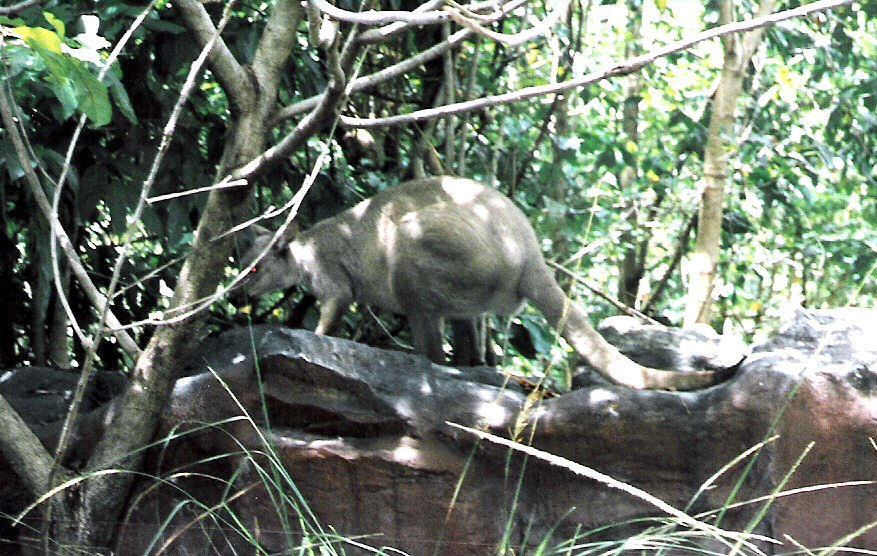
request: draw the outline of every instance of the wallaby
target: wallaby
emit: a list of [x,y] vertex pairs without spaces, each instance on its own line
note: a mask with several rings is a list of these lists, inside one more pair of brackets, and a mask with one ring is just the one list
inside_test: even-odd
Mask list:
[[[679,373],[648,368],[631,361],[608,342],[590,325],[587,314],[568,299],[544,260],[534,231],[523,213],[504,195],[475,181],[451,177],[437,177],[409,181],[379,193],[336,216],[321,221],[305,232],[281,238],[240,285],[250,299],[296,284],[304,285],[321,301],[317,334],[327,334],[353,301],[407,315],[415,350],[443,364],[443,318],[470,324],[483,313],[514,314],[528,299],[585,359],[612,383],[638,389],[692,390],[715,384],[725,377],[713,371]],[[247,267],[266,248],[274,232],[258,228],[255,243],[243,259]]]

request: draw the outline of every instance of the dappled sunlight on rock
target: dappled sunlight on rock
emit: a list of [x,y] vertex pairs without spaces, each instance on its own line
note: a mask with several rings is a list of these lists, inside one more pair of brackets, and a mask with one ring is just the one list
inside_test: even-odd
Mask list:
[[508,415],[507,409],[495,402],[491,403],[482,403],[477,409],[477,413],[483,424],[492,427],[497,427],[505,423]]
[[597,404],[615,402],[618,398],[618,394],[606,388],[598,388],[600,387],[591,389],[589,396],[589,402],[592,404]]
[[391,451],[392,457],[393,460],[401,463],[407,463],[411,464],[417,462],[420,458],[421,455],[419,450],[414,447],[410,438],[405,437],[400,440],[399,445]]

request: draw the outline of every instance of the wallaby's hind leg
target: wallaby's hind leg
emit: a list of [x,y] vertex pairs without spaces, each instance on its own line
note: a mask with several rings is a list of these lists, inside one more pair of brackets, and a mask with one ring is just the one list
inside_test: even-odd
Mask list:
[[475,319],[452,319],[451,325],[453,340],[453,357],[452,361],[455,366],[475,366],[485,364],[483,344],[478,329],[478,321]]
[[415,352],[426,355],[433,363],[445,364],[445,354],[443,348],[443,322],[441,318],[435,315],[427,314],[408,314],[408,319],[413,341]]
[[329,335],[334,328],[342,313],[348,309],[350,302],[339,298],[328,298],[321,301],[319,311],[320,315],[318,324],[315,331],[316,334]]

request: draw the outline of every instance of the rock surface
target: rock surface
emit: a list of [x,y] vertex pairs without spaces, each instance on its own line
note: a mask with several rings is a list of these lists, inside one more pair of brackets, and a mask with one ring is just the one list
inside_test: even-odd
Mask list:
[[[508,528],[510,546],[536,545],[550,537],[549,546],[599,526],[664,513],[631,495],[532,458],[528,460],[446,425],[448,421],[481,428],[505,437],[514,429],[527,395],[516,388],[502,388],[502,377],[492,370],[444,368],[406,354],[372,349],[336,338],[315,337],[307,332],[266,328],[255,331],[272,433],[284,465],[322,525],[373,546],[392,546],[414,554],[490,554]],[[869,438],[877,438],[877,311],[849,309],[800,313],[769,342],[754,348],[731,381],[694,393],[638,392],[610,386],[591,386],[545,401],[528,415],[522,435],[537,448],[593,468],[649,492],[673,506],[695,514],[721,508],[740,481],[735,501],[747,501],[774,491],[877,478],[877,454]],[[768,554],[795,550],[788,538],[812,548],[828,545],[877,519],[877,486],[855,485],[777,497],[753,531],[785,544],[755,543]],[[625,325],[627,342],[661,362],[692,367],[708,358],[735,364],[746,348],[716,349],[722,340],[671,332]],[[212,374],[199,374],[179,382],[166,428],[187,420],[212,421],[239,414]],[[220,339],[223,361],[236,363],[221,372],[257,421],[261,412],[248,349],[232,357],[225,351],[251,344],[246,331],[234,331]],[[233,504],[272,550],[286,547],[283,527],[264,488],[256,485]],[[165,454],[164,469],[236,448],[224,432],[200,435],[197,441],[174,442]],[[764,506],[765,501],[726,511],[720,524],[723,529],[743,531]],[[692,503],[699,486],[743,452],[775,434],[779,437],[731,468]],[[227,429],[254,450],[260,445],[251,424],[239,421]],[[643,527],[630,524],[584,538],[580,542],[629,535]],[[877,527],[846,542],[849,547],[877,548]],[[177,501],[166,493],[143,505],[150,511],[170,509]],[[194,530],[173,541],[191,549],[204,542]],[[237,489],[258,484],[251,464],[247,464]],[[202,485],[206,504],[221,499],[221,486]],[[130,528],[143,540],[143,509]],[[243,458],[228,458],[224,472],[230,477]],[[714,540],[701,543],[721,553],[730,550]],[[632,358],[638,353],[619,342]],[[179,527],[191,522],[181,516]]]
[[[151,544],[173,553],[253,551],[247,540],[232,532],[232,516],[224,510],[208,519],[203,508],[220,507],[223,500],[268,550],[284,551],[289,537],[301,534],[297,517],[285,524],[260,476],[284,482],[285,475],[271,472],[265,456],[248,457],[242,450],[265,453],[271,446],[321,526],[371,546],[390,546],[415,554],[492,554],[504,535],[519,554],[547,539],[550,547],[604,524],[623,524],[579,539],[579,543],[629,536],[654,523],[631,523],[634,518],[667,516],[663,511],[621,490],[481,440],[446,423],[451,421],[506,437],[516,429],[538,449],[589,467],[640,488],[693,516],[719,508],[738,490],[733,501],[746,501],[794,489],[877,477],[877,311],[861,309],[801,311],[770,341],[753,348],[730,381],[699,392],[644,392],[597,384],[543,401],[520,418],[528,394],[490,369],[447,369],[418,357],[282,328],[236,329],[206,343],[188,376],[179,380],[159,434],[180,436],[152,453],[152,471],[171,479],[166,486],[148,489],[127,521],[118,553],[141,553]],[[860,484],[813,490],[775,498],[765,511],[766,500],[727,510],[719,524],[722,529],[741,532],[760,514],[754,532],[784,544],[755,541],[767,555],[825,546],[877,521],[877,485]],[[647,355],[657,332],[632,326],[624,336]],[[746,450],[773,436],[763,447],[731,467],[692,501],[700,486]],[[876,525],[845,541],[850,548],[877,548]],[[711,346],[687,351],[733,365],[733,348],[718,358]],[[701,545],[722,554],[731,550],[725,545],[699,537]],[[163,518],[176,512],[169,528],[160,533]],[[664,355],[681,366],[692,357]],[[254,371],[253,344],[261,362]],[[348,544],[348,555],[362,551]],[[703,519],[714,524],[714,512]]]

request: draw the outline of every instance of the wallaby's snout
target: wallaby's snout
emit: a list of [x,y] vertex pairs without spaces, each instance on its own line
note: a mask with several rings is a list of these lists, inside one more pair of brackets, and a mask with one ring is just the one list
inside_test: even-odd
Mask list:
[[259,299],[272,291],[283,290],[297,283],[297,272],[289,257],[289,244],[297,231],[297,226],[290,225],[281,237],[275,238],[275,232],[254,224],[251,228],[255,234],[252,245],[240,259],[239,265],[240,269],[249,269],[247,274],[229,294],[229,301],[240,308]]

